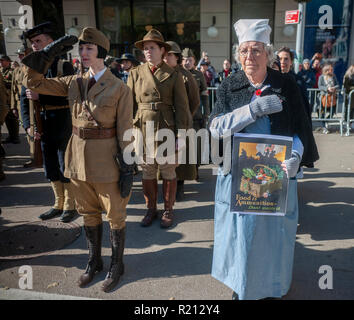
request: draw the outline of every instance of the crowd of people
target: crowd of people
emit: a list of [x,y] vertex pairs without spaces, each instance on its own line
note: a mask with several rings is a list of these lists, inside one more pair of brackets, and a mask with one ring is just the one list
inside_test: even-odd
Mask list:
[[[87,267],[76,283],[81,287],[86,287],[103,268],[101,253],[103,231],[102,212],[105,212],[110,227],[109,236],[112,252],[110,268],[102,285],[102,291],[108,292],[114,289],[124,271],[123,259],[126,235],[126,208],[131,196],[133,177],[137,172],[136,163],[129,163],[123,152],[130,146],[134,145],[131,155],[141,158],[142,186],[146,207],[140,226],[148,227],[159,217],[161,229],[173,226],[175,201],[185,201],[184,180],[198,180],[198,169],[201,164],[201,145],[198,139],[196,165],[189,162],[179,164],[177,160],[178,151],[189,146],[190,141],[180,136],[180,129],[207,129],[215,139],[221,139],[228,131],[235,132],[284,135],[294,139],[291,157],[283,162],[282,167],[290,180],[288,209],[285,217],[247,216],[229,211],[232,173],[224,173],[220,166],[215,193],[215,222],[212,276],[233,289],[235,299],[257,299],[269,297],[280,297],[286,294],[290,286],[298,214],[296,176],[302,166],[312,167],[319,157],[312,132],[311,115],[306,88],[317,86],[331,92],[339,87],[331,69],[322,68],[317,56],[310,61],[304,60],[302,70],[296,75],[292,70],[293,52],[285,47],[278,50],[276,57],[270,41],[270,28],[267,20],[240,20],[234,25],[239,44],[235,51],[236,61],[224,60],[222,71],[217,73],[205,51],[198,63],[194,52],[189,48],[181,48],[176,42],[166,41],[158,30],[152,29],[133,45],[144,53],[144,63],[139,62],[133,54],[125,53],[119,58],[108,57],[111,41],[97,28],[85,27],[78,38],[72,36],[56,37],[54,25],[49,22],[38,25],[24,33],[31,48],[21,48],[18,52],[21,64],[13,71],[8,56],[1,56],[0,86],[7,89],[0,90],[0,125],[6,123],[9,134],[4,143],[19,143],[19,124],[23,126],[31,146],[31,161],[23,165],[28,168],[38,166],[37,155],[42,159],[45,177],[50,181],[55,201],[51,209],[38,217],[43,220],[60,216],[61,222],[69,222],[79,214],[83,218],[85,234],[89,251]],[[155,136],[160,129],[167,129],[174,133],[174,145],[167,156],[177,161],[162,163],[156,151],[149,153],[150,136]],[[72,63],[60,58],[78,42],[80,59],[75,59]],[[162,215],[157,214],[158,179],[162,180],[164,209]],[[211,110],[208,89],[212,86],[218,86],[215,107]],[[353,89],[353,65],[347,73],[345,85],[348,90]],[[133,129],[142,133],[129,141],[124,137],[125,133]],[[5,150],[0,146],[0,180],[5,178],[2,167]],[[274,254],[274,247],[282,243],[282,250]],[[164,141],[154,141],[156,148]],[[318,72],[314,73],[311,66],[317,66]]]

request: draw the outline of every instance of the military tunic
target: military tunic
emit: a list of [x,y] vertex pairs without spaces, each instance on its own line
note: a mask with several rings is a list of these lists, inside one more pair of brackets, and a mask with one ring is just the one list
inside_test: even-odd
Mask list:
[[[181,74],[162,62],[153,75],[148,63],[139,66],[131,70],[128,80],[128,85],[132,90],[134,105],[134,118],[133,122],[135,127],[141,130],[142,133],[143,155],[140,148],[136,148],[137,155],[144,158],[144,163],[141,164],[143,171],[143,179],[156,179],[158,166],[163,179],[170,180],[175,179],[176,175],[175,171],[176,165],[171,163],[157,166],[156,161],[157,147],[160,143],[155,143],[155,150],[153,154],[146,154],[146,143],[147,139],[146,126],[147,121],[151,121],[154,125],[154,136],[159,129],[170,129],[176,134],[179,129],[188,129],[190,121],[190,115],[188,99],[183,79]],[[149,163],[148,158],[153,158],[154,164]],[[169,154],[167,156],[175,159],[175,152],[173,155]]]
[[[192,73],[182,67],[182,66],[178,65],[174,68],[181,73],[184,81],[188,98],[190,111],[192,117],[193,117],[200,105],[200,99],[198,83],[196,81]],[[189,152],[189,141],[187,141],[186,146],[186,164],[180,164],[176,169],[177,180],[195,180],[197,175],[196,164],[189,164],[190,155]],[[188,128],[193,128],[192,120]]]

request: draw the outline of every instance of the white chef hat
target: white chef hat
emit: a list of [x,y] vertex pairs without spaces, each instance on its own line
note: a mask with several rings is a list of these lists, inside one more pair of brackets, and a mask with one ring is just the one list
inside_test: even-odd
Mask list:
[[234,24],[234,28],[240,44],[247,41],[254,41],[261,42],[266,44],[270,44],[270,39],[271,27],[268,25],[269,19],[240,19]]

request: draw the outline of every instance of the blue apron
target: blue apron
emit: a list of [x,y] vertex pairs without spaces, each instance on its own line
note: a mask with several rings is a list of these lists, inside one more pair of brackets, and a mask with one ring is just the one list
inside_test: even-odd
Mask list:
[[[289,183],[287,211],[285,216],[271,216],[249,215],[230,212],[230,199],[232,178],[231,174],[223,175],[221,169],[217,178],[215,196],[214,229],[214,244],[212,270],[212,276],[223,283],[237,293],[240,300],[251,299],[260,299],[268,297],[280,297],[285,295],[290,288],[292,277],[292,271],[298,216],[297,180],[292,178]],[[242,132],[270,134],[270,125],[268,117],[262,117],[244,129]]]

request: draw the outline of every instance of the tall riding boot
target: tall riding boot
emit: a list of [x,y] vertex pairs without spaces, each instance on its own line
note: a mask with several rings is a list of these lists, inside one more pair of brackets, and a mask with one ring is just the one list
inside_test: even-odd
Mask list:
[[173,210],[173,206],[175,202],[177,185],[177,181],[178,180],[175,179],[171,180],[163,180],[163,186],[164,208],[164,213],[162,214],[160,226],[163,228],[167,228],[171,226],[173,222],[173,216],[174,218]]
[[45,220],[50,219],[62,214],[63,210],[64,198],[64,188],[63,183],[59,180],[57,181],[53,181],[52,180],[51,185],[55,198],[55,203],[51,209],[47,212],[40,215],[39,218],[43,220]]
[[101,256],[101,245],[102,241],[103,223],[93,227],[89,226],[84,226],[85,231],[86,235],[87,244],[89,251],[89,258],[85,273],[81,275],[77,282],[80,287],[84,287],[93,280],[95,274],[99,272],[103,269],[103,262]]
[[184,197],[184,180],[179,180],[178,179],[177,184],[176,201],[183,201]]
[[155,218],[156,218],[158,213],[157,210],[157,198],[158,188],[157,179],[148,180],[144,179],[142,181],[143,186],[143,190],[144,196],[146,203],[148,209],[144,217],[141,222],[141,225],[145,227],[146,226],[150,226]]
[[110,238],[112,251],[111,262],[110,268],[103,283],[101,288],[103,292],[108,292],[114,289],[117,284],[118,284],[120,277],[124,272],[123,255],[125,243],[125,233],[126,229],[125,227],[119,230],[115,229],[110,229]]
[[67,182],[69,183],[63,183],[64,195],[64,197],[63,212],[61,216],[60,221],[65,222],[70,222],[75,216],[77,212],[75,209],[75,200],[73,188],[71,182]]

